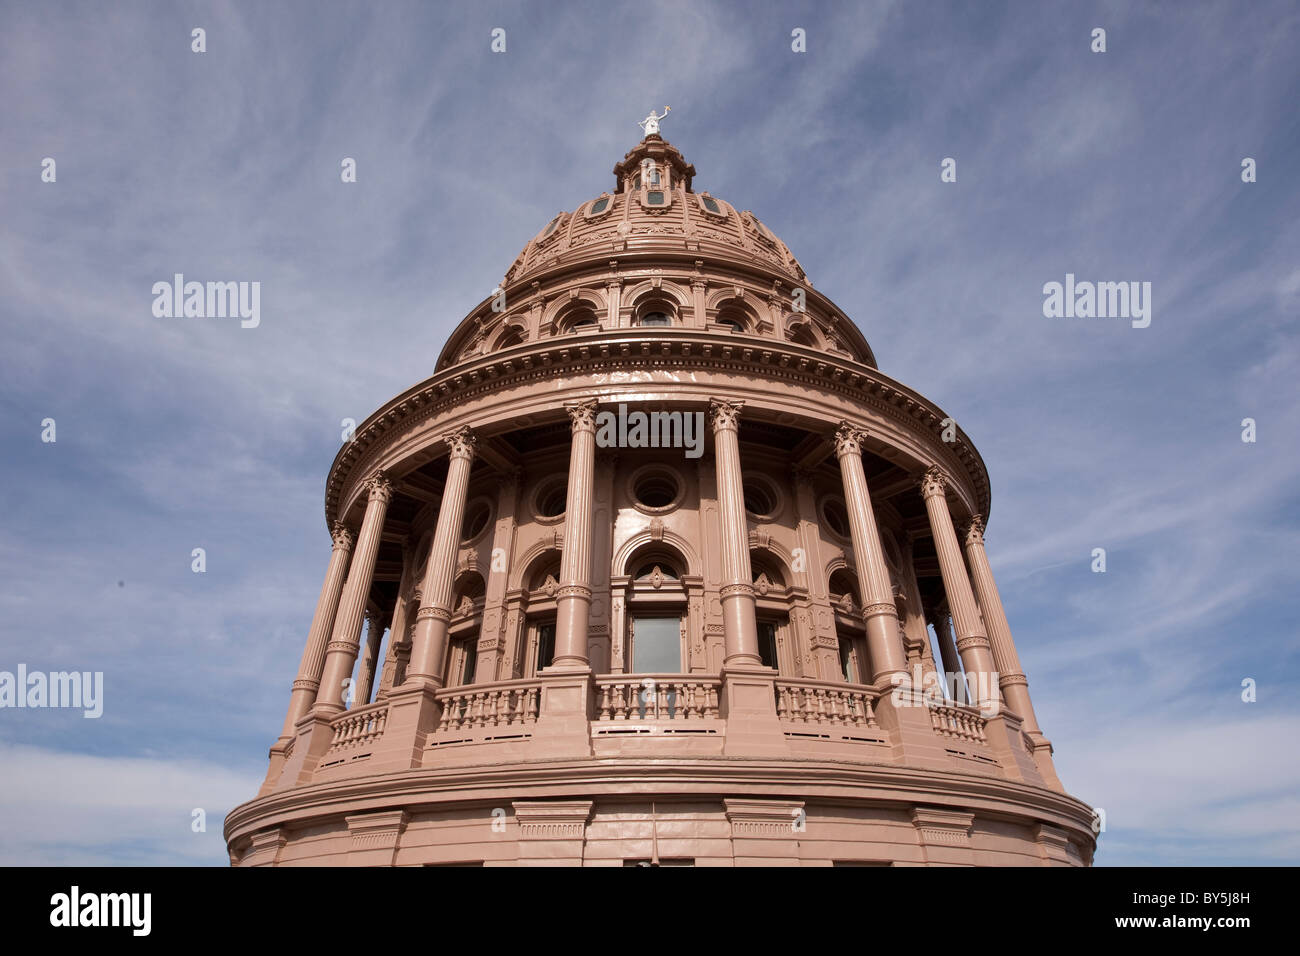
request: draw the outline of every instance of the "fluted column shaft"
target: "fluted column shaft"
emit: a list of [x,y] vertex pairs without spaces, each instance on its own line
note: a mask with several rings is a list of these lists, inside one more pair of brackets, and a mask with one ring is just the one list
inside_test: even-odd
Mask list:
[[315,701],[321,678],[327,643],[332,632],[354,542],[353,534],[340,523],[336,523],[332,532],[333,546],[329,563],[293,688],[281,739],[286,740],[294,735],[294,724],[310,711]]
[[713,430],[717,489],[721,529],[723,580],[720,590],[725,640],[724,666],[762,666],[757,636],[756,614],[747,525],[744,507],[738,432],[738,421],[742,403],[730,403],[714,400],[709,407]]
[[[962,670],[953,639],[949,614],[936,610],[933,614],[933,621],[944,671],[944,684],[945,694],[951,691],[959,702],[968,703],[962,679]],[[949,684],[952,674],[956,678],[955,683]]]
[[351,675],[357,656],[362,620],[371,587],[386,511],[392,495],[392,485],[381,473],[367,479],[368,502],[328,647],[315,709],[317,713],[336,714],[343,710],[343,681]]
[[999,683],[1009,708],[1022,718],[1024,731],[1031,734],[1041,734],[1028,692],[1027,681],[1020,664],[1004,609],[993,576],[984,545],[982,519],[976,515],[968,527],[965,537],[966,554],[977,597],[990,642],[994,661],[999,673]]
[[385,627],[382,614],[375,612],[368,612],[366,616],[368,621],[366,641],[362,651],[354,698],[354,706],[361,707],[370,703],[379,649]]
[[989,642],[972,590],[945,496],[946,480],[937,468],[933,467],[926,472],[921,485],[948,604],[956,634],[956,645],[969,683],[973,677],[976,687],[972,688],[981,709],[996,709],[999,702],[999,692],[992,684],[992,676],[995,670]]
[[471,468],[475,452],[476,438],[468,428],[461,428],[445,438],[449,448],[448,472],[441,499],[438,517],[420,590],[421,598],[407,671],[407,684],[420,683],[436,688],[442,687],[455,574]]
[[892,674],[906,674],[906,656],[900,632],[892,585],[870,499],[861,453],[863,431],[843,422],[835,435],[836,454],[840,464],[863,609],[863,617],[874,682],[889,680]]
[[571,419],[571,451],[568,477],[559,587],[556,593],[556,624],[554,668],[588,670],[590,666],[588,655],[588,635],[592,590],[590,585],[594,486],[595,476],[595,421],[597,402],[592,400],[571,405],[567,409]]

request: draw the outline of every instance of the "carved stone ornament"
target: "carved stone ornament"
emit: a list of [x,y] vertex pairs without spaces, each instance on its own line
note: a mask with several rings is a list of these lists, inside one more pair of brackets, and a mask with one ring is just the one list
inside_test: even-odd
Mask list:
[[467,427],[460,427],[444,437],[444,442],[448,445],[450,459],[456,459],[473,460],[477,439],[473,432]]
[[846,422],[841,422],[835,434],[834,439],[837,457],[842,457],[846,455],[862,455],[862,441],[865,436],[862,430]]
[[966,530],[966,540],[967,544],[976,544],[983,546],[984,541],[983,537],[984,529],[984,524],[981,516],[976,515],[971,518]]
[[334,549],[339,549],[349,551],[353,548],[355,541],[355,537],[351,531],[344,525],[340,522],[336,522],[332,528],[331,533]]
[[728,429],[733,430],[738,430],[738,421],[744,402],[727,402],[711,398],[709,411],[711,424],[715,432]]
[[920,487],[923,498],[928,498],[932,496],[944,496],[947,480],[941,471],[937,466],[931,466],[924,474],[920,481]]
[[365,486],[368,491],[369,500],[382,500],[385,504],[391,501],[393,490],[392,483],[383,472],[377,472],[366,480]]
[[593,399],[565,406],[571,420],[572,430],[577,431],[595,431],[595,421],[597,405],[597,401]]

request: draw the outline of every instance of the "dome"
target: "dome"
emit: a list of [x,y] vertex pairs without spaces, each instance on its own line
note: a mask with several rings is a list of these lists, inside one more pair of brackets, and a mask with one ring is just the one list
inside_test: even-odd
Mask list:
[[527,279],[532,274],[582,258],[643,250],[689,252],[747,262],[755,261],[782,274],[793,285],[812,286],[790,249],[749,210],[739,211],[725,199],[693,190],[694,166],[687,163],[678,149],[653,133],[626,154],[614,168],[614,188],[590,199],[577,209],[556,214],[532,238],[506,272],[504,285]]
[[756,217],[693,187],[694,168],[652,129],[615,167],[614,189],[546,222],[496,289],[459,323],[432,374],[377,408],[339,450],[325,485],[332,546],[284,719],[258,796],[230,812],[224,832],[235,866],[341,863],[367,865],[1088,865],[1095,847],[1092,810],[1064,792],[1033,705],[982,538],[989,505],[988,475],[972,442],[935,403],[879,371],[865,337],[831,300],[811,289],[792,254]]
[[[438,370],[526,341],[529,322],[521,313],[532,307],[531,299],[557,279],[586,271],[592,278],[644,264],[666,269],[678,264],[688,273],[711,272],[703,314],[692,318],[697,327],[713,323],[741,334],[777,337],[876,367],[875,358],[863,334],[830,300],[815,292],[803,268],[787,246],[751,211],[738,209],[725,199],[694,188],[695,169],[672,144],[652,132],[613,166],[614,185],[573,210],[558,212],[537,231],[508,268],[495,294],[481,303],[451,335],[437,363]],[[574,303],[559,320],[542,326],[540,332],[610,331],[598,318],[604,304],[594,300]],[[735,294],[719,302],[718,270],[733,274]],[[761,297],[744,292],[757,284]]]

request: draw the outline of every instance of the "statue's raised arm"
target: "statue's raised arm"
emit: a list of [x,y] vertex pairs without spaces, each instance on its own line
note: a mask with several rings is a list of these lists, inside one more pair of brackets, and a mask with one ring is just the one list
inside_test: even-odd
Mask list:
[[643,120],[637,124],[643,129],[644,135],[658,134],[659,130],[659,122],[666,117],[671,108],[665,105],[665,111],[662,115],[658,115],[652,110],[650,114]]

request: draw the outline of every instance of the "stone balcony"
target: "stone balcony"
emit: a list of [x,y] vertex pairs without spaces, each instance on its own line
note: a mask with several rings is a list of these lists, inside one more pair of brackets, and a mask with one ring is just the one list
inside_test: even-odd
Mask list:
[[262,793],[386,772],[556,760],[676,757],[772,757],[963,771],[1049,787],[1034,760],[1035,741],[1021,731],[1021,718],[1006,710],[988,717],[974,707],[953,702],[897,701],[889,688],[820,680],[781,678],[766,668],[732,675],[550,673],[527,679],[474,684],[439,690],[399,688],[390,698],[327,717],[312,714],[297,723],[298,734],[283,753],[272,752],[272,767]]

